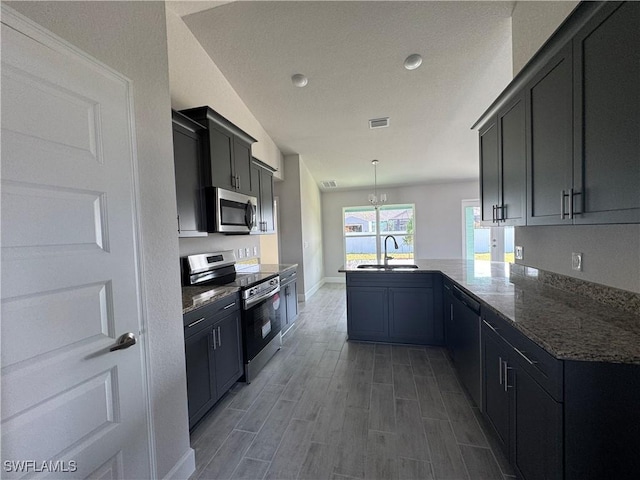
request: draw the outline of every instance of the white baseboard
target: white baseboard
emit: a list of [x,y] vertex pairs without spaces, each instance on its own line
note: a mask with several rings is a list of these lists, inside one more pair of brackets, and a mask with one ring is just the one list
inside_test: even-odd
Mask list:
[[196,468],[195,459],[195,453],[193,449],[189,448],[182,457],[167,474],[164,478],[164,480],[186,480],[194,473]]
[[301,302],[305,302],[311,298],[323,285],[324,285],[325,281],[323,277],[318,283],[302,294],[298,294],[298,301]]
[[325,277],[324,280],[325,283],[346,283],[346,277],[344,276],[340,276],[342,277]]

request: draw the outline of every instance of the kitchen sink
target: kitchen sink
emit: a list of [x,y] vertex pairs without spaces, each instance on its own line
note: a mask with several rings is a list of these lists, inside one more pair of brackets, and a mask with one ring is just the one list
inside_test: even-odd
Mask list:
[[381,264],[362,264],[357,266],[358,269],[370,269],[374,270],[377,269],[392,270],[413,269],[417,269],[419,266],[412,264],[391,264],[387,265]]

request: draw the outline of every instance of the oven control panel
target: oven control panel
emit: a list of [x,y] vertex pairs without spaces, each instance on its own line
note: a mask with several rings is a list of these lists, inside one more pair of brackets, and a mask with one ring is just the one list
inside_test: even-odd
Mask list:
[[275,277],[264,281],[247,289],[242,292],[243,299],[248,300],[246,299],[255,298],[279,288],[280,283],[279,276],[275,276]]

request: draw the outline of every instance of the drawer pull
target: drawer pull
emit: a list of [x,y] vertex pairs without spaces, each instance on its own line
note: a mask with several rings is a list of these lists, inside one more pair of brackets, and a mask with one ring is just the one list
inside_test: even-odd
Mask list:
[[205,317],[203,317],[187,325],[187,328],[190,328],[200,323],[205,320]]
[[508,371],[513,369],[511,368],[513,367],[509,367],[506,361],[504,361],[503,376],[503,381],[504,391],[507,392],[509,388],[511,388],[514,386],[508,384]]
[[501,386],[503,382],[503,378],[502,367],[503,361],[501,357],[499,357],[499,383]]
[[524,354],[527,352],[523,352],[514,347],[513,347],[515,351],[531,365],[536,365],[539,363],[536,361],[531,360]]
[[224,307],[223,306],[223,310],[224,310],[228,309],[232,307],[237,303],[235,302],[232,303]]
[[498,334],[498,329],[493,326],[485,320],[483,320],[483,323],[488,327],[494,332],[497,334]]

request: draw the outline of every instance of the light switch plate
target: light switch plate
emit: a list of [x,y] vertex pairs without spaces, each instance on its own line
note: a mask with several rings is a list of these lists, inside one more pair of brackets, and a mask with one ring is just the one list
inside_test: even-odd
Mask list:
[[521,246],[515,246],[515,259],[519,260],[523,260],[523,247]]
[[238,251],[238,258],[244,258],[244,250],[243,248],[239,248]]
[[582,253],[578,253],[574,252],[572,254],[572,269],[578,271],[582,271]]

